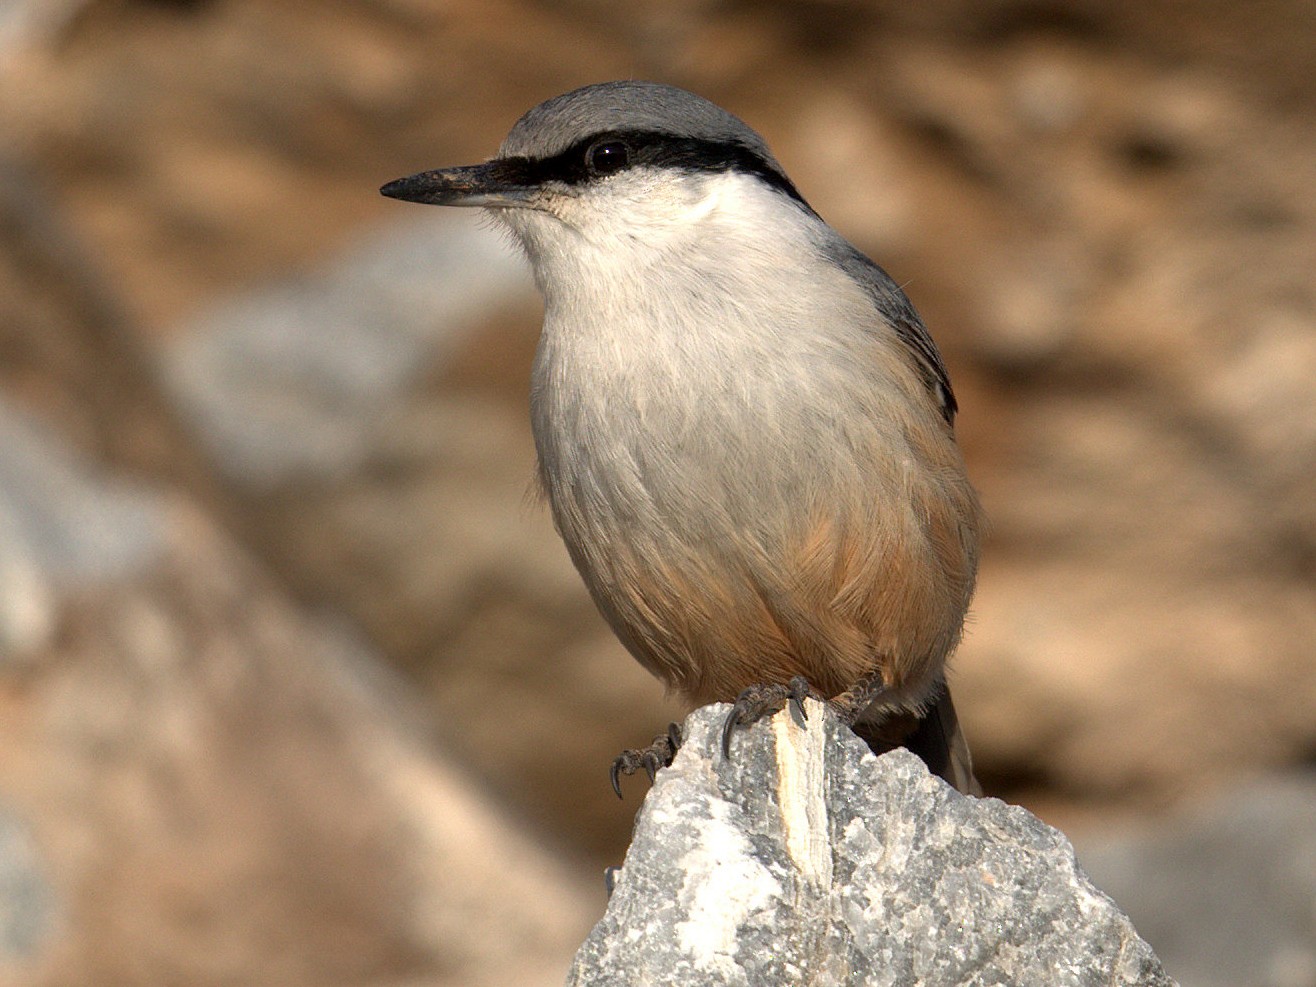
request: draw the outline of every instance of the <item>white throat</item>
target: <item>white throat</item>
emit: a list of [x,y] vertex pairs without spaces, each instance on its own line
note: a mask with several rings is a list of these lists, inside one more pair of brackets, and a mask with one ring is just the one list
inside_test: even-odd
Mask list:
[[700,346],[699,366],[709,367],[709,348],[757,346],[764,332],[779,339],[796,322],[818,318],[820,306],[835,306],[839,298],[862,303],[862,292],[820,255],[821,236],[831,233],[814,214],[753,176],[733,172],[679,175],[637,169],[608,184],[553,202],[553,211],[509,210],[500,215],[523,242],[545,301],[545,344],[579,347],[592,343],[618,355],[629,349],[640,359],[647,351]]

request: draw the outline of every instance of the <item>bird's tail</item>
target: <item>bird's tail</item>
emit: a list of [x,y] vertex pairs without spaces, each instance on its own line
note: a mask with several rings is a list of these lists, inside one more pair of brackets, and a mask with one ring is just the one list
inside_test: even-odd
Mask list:
[[920,713],[895,713],[877,723],[866,722],[862,719],[854,724],[853,729],[876,754],[883,754],[897,747],[904,747],[921,758],[932,773],[941,777],[960,792],[981,797],[983,791],[973,772],[971,754],[962,732],[949,690],[943,683],[935,700]]

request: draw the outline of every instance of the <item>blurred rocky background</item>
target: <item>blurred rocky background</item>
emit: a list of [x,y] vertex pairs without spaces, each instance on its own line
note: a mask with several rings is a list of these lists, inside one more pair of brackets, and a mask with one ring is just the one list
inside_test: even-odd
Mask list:
[[1316,985],[1316,373],[1316,8],[1303,0],[1257,2],[635,0],[0,0],[0,984],[494,985],[558,983],[603,903],[599,868],[620,859],[643,784],[617,804],[605,779],[614,752],[650,738],[682,710],[626,656],[595,615],[542,509],[532,501],[526,390],[539,306],[518,257],[480,218],[380,200],[380,183],[428,167],[481,160],[531,104],[583,83],[633,75],[693,87],[755,125],[817,209],[903,282],[942,345],[961,399],[960,437],[994,525],[971,626],[955,668],[957,702],[989,793],[1026,805],[1071,834],[1094,872],[1185,985]]

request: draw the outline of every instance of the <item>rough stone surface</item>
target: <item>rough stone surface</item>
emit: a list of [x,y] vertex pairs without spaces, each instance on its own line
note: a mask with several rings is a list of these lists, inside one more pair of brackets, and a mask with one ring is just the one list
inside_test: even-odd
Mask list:
[[876,758],[819,704],[811,703],[808,723],[798,725],[786,712],[736,737],[730,762],[714,752],[726,706],[705,707],[686,720],[686,741],[672,767],[661,773],[638,818],[635,837],[608,908],[578,954],[567,984],[800,985],[1002,984],[1021,985],[1169,985],[1173,983],[1124,913],[1083,874],[1065,837],[1017,806],[964,797],[928,774],[921,762],[904,751]]

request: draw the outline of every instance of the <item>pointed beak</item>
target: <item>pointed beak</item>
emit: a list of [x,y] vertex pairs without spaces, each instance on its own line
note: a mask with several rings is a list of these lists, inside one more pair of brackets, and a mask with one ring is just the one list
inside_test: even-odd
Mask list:
[[531,198],[537,187],[529,181],[525,170],[516,159],[496,159],[482,164],[427,171],[392,181],[381,187],[380,192],[384,196],[402,200],[428,204],[455,206],[479,206],[501,208],[532,208]]

